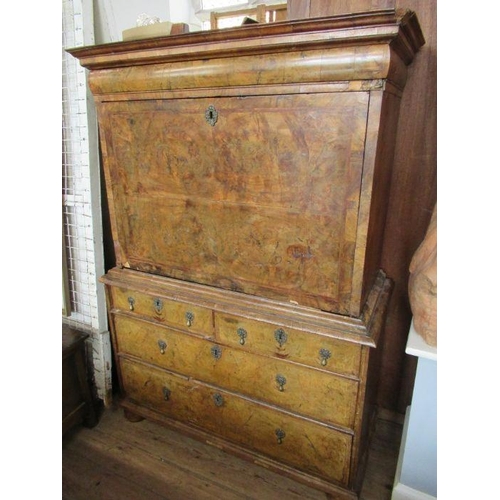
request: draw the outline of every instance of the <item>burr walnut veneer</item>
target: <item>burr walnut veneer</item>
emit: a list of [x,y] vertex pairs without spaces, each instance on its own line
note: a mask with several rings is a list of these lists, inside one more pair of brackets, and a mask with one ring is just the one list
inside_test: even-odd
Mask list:
[[124,406],[129,414],[154,419],[345,499],[357,496],[376,388],[378,352],[391,285],[379,265],[399,104],[406,77],[406,68],[424,41],[414,13],[389,11],[261,25],[75,49],[70,51],[89,71],[89,84],[96,102],[117,265],[101,279],[106,285],[114,351]]

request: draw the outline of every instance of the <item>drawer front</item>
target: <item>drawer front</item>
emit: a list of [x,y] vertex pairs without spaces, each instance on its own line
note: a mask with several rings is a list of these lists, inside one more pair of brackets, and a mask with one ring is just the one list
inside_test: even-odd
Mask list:
[[114,287],[110,287],[110,294],[112,306],[115,309],[131,312],[138,315],[147,317],[172,326],[208,336],[212,336],[213,326],[212,311],[195,305],[176,301],[162,297],[145,294],[136,291],[123,288]]
[[355,416],[358,382],[322,371],[276,359],[253,354],[237,349],[221,345],[163,327],[117,315],[115,319],[118,351],[137,357],[166,369],[232,390],[257,399],[268,402],[297,413],[353,429]]
[[352,436],[323,425],[281,412],[275,409],[221,390],[157,369],[121,359],[120,364],[123,384],[128,398],[142,405],[146,405],[173,419],[179,420],[205,430],[230,441],[302,470],[346,485],[348,481],[352,441]]
[[350,376],[359,376],[361,354],[361,347],[355,344],[319,335],[279,326],[274,324],[220,313],[215,313],[215,320],[216,338],[220,342],[247,350],[302,363],[314,367]]

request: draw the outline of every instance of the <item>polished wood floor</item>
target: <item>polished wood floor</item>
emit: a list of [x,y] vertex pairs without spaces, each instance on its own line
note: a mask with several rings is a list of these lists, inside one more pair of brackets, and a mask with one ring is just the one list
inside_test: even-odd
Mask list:
[[[233,500],[246,499],[265,500],[328,500],[328,495],[308,487],[248,462],[148,421],[132,423],[124,419],[122,410],[113,408],[104,411],[97,426],[91,429],[80,427],[67,434],[62,440],[62,500],[69,500]],[[393,485],[402,430],[402,424],[390,414],[378,418],[369,456],[366,474],[361,494],[361,500],[390,500]]]

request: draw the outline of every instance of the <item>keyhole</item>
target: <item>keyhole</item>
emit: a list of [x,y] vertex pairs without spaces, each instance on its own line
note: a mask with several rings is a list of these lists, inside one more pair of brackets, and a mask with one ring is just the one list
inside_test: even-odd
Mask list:
[[216,123],[218,118],[218,114],[214,106],[210,105],[207,109],[205,113],[205,118],[207,122],[208,123],[212,126],[215,126],[215,122]]

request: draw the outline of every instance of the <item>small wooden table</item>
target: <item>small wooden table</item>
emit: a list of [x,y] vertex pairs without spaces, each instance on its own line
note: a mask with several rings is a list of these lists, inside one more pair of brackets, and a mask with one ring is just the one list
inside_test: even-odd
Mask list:
[[63,436],[70,429],[79,424],[83,424],[89,427],[94,426],[97,422],[96,414],[87,377],[84,352],[85,342],[89,335],[63,324],[62,327],[62,432]]

